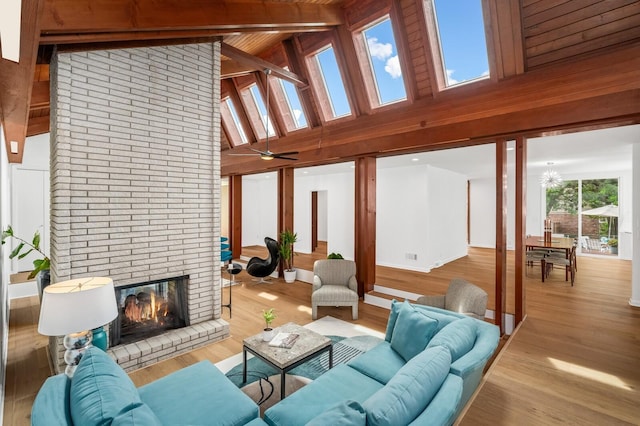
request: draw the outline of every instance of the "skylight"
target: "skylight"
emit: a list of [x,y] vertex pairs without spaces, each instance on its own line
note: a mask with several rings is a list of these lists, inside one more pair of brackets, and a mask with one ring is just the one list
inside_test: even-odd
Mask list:
[[406,99],[406,94],[401,66],[398,54],[392,26],[390,18],[387,18],[367,28],[362,31],[365,48],[368,55],[368,60],[372,73],[372,83],[376,90],[377,104],[384,105]]
[[287,130],[295,130],[308,127],[306,118],[295,86],[291,83],[282,79],[278,79],[286,101],[292,122],[293,128]]
[[228,137],[234,145],[246,144],[248,141],[239,119],[236,109],[231,99],[228,97],[223,100],[221,104],[221,114],[223,122],[226,128]]
[[252,84],[249,88],[251,94],[255,105],[258,109],[259,113],[259,117],[262,124],[261,138],[265,138],[264,134],[264,130],[267,126],[268,121],[268,128],[269,136],[271,137],[275,136],[275,131],[273,125],[273,121],[270,117],[267,122],[267,113],[264,101],[260,92],[256,84]]
[[456,1],[444,0],[433,0],[434,9],[446,82],[446,86],[452,86],[480,78],[489,76],[489,67],[481,0],[460,0]]
[[351,115],[351,110],[340,70],[335,55],[333,47],[330,46],[312,57],[317,65],[316,69],[320,75],[328,105],[322,105],[325,118],[329,120]]

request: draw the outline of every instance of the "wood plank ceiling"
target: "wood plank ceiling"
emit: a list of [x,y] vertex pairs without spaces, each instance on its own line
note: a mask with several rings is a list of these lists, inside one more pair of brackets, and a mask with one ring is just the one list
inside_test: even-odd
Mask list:
[[[440,52],[432,20],[432,2],[420,0],[310,0],[306,1],[202,0],[23,0],[21,59],[19,65],[0,59],[0,108],[8,153],[11,141],[18,141],[18,154],[8,154],[11,162],[21,162],[25,137],[49,131],[48,63],[53,49],[82,50],[219,40],[224,41],[222,62],[223,92],[229,95],[248,81],[255,81],[265,90],[259,72],[268,63],[280,76],[303,88],[301,97],[309,116],[309,128],[289,133],[278,116],[274,118],[279,150],[300,150],[300,160],[295,166],[327,163],[363,155],[380,155],[429,149],[435,146],[475,142],[514,132],[602,123],[625,117],[628,122],[638,122],[637,92],[640,85],[637,75],[640,39],[640,2],[628,0],[605,2],[593,0],[482,0],[492,79],[451,89],[444,88],[444,69],[436,62]],[[409,100],[391,107],[375,109],[370,105],[357,58],[353,35],[368,22],[387,14],[393,19],[406,82]],[[311,83],[304,57],[328,40],[332,41],[346,75],[347,89],[356,113],[350,119],[327,121],[321,116],[322,103],[306,85]],[[272,164],[248,157],[229,157],[228,152],[247,150],[241,146],[234,148],[224,133],[223,174],[247,173],[282,167],[282,159]],[[249,134],[251,147],[264,148],[258,134]]]

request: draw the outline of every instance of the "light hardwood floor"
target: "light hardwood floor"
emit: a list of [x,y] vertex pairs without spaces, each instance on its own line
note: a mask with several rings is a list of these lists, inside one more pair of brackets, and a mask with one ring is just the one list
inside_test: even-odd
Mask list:
[[[559,424],[593,425],[640,424],[640,309],[629,306],[631,271],[630,262],[612,259],[580,257],[578,261],[578,272],[574,288],[564,281],[564,272],[557,270],[552,272],[551,279],[541,284],[537,268],[530,270],[527,280],[527,318],[492,365],[479,392],[458,423],[464,425],[526,425]],[[275,323],[294,321],[302,324],[310,322],[310,285],[303,283],[286,284],[279,279],[268,285],[254,285],[244,271],[236,277],[244,282],[234,288],[233,318],[229,319],[228,309],[224,309],[222,317],[231,323],[231,338],[132,373],[131,377],[138,386],[205,358],[216,362],[241,351],[242,339],[262,329],[260,313],[263,308],[275,306],[279,316]],[[28,425],[30,408],[39,387],[49,374],[45,346],[48,339],[37,334],[37,297],[12,301],[4,419],[6,425]],[[378,284],[418,293],[438,293],[444,291],[450,277],[460,276],[489,289],[492,310],[493,250],[471,249],[468,256],[425,274],[377,267]],[[359,324],[381,331],[385,329],[388,310],[361,303]],[[350,308],[320,307],[318,313],[350,321]],[[310,269],[315,256],[296,256],[296,266]]]

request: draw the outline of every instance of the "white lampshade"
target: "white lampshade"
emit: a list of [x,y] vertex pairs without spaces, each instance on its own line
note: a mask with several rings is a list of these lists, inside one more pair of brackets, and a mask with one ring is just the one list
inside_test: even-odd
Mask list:
[[56,283],[45,287],[42,300],[38,329],[39,334],[51,336],[60,336],[100,327],[112,321],[118,315],[118,311],[112,279],[105,277],[87,277]]

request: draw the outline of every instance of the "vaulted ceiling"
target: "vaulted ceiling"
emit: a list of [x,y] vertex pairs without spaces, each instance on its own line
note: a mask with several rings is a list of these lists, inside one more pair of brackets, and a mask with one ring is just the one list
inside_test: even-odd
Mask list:
[[[438,65],[439,45],[431,22],[433,15],[431,0],[268,1],[248,0],[184,0],[23,0],[21,63],[0,60],[0,109],[10,161],[21,162],[25,137],[49,131],[49,61],[54,48],[62,50],[101,49],[222,40],[222,93],[233,97],[250,79],[266,90],[261,71],[267,67],[298,86],[302,101],[310,115],[309,128],[289,133],[277,116],[274,121],[279,151],[300,151],[297,166],[329,163],[360,156],[380,156],[471,144],[516,135],[535,136],[547,131],[637,123],[640,119],[640,1],[601,2],[590,0],[482,0],[491,75],[489,79],[453,88],[444,87],[444,69]],[[392,18],[406,76],[407,100],[388,108],[371,107],[356,56],[355,34],[360,27],[386,13]],[[346,74],[347,90],[356,111],[351,118],[327,121],[321,114],[322,105],[313,89],[305,57],[328,40],[333,44]],[[223,133],[223,174],[243,174],[288,166],[287,160],[262,161],[258,158],[228,156],[233,152],[248,152],[249,147],[264,150],[264,139],[254,132],[249,132],[247,146],[234,146]],[[18,141],[18,153],[11,153],[10,141]]]

